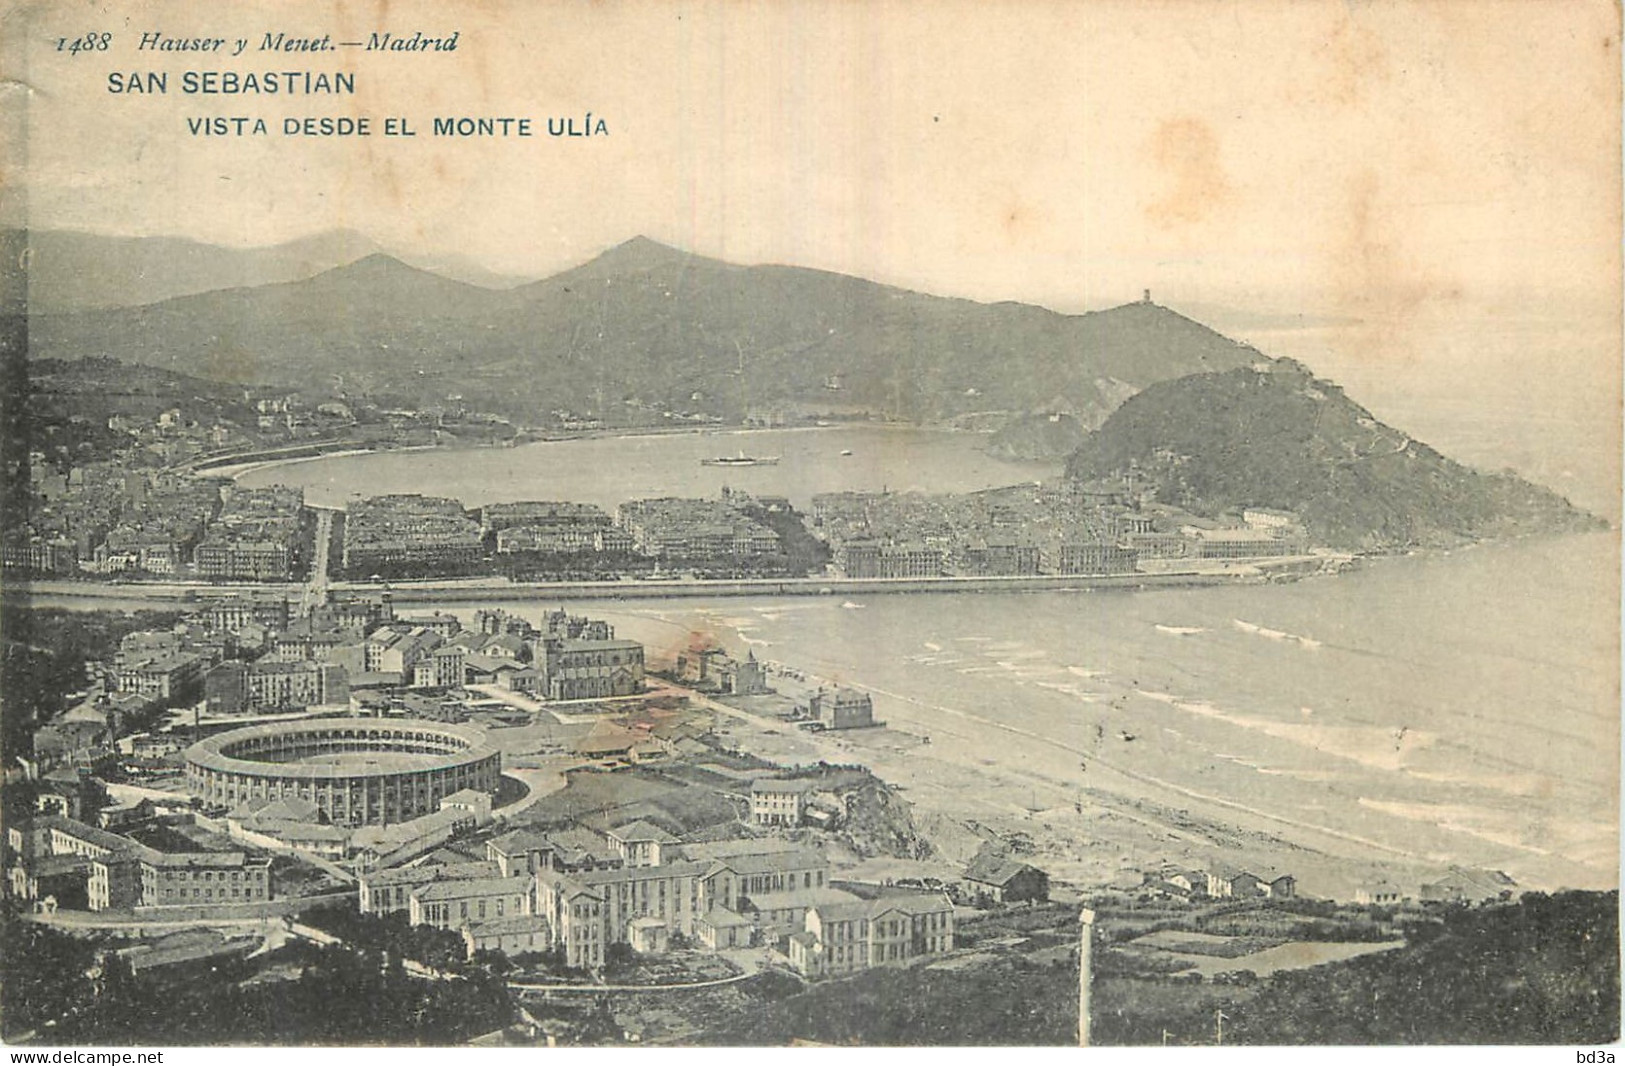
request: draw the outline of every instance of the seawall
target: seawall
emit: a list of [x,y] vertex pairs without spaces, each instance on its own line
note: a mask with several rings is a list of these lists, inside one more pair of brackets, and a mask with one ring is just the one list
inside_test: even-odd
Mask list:
[[[330,588],[336,599],[388,590],[396,604],[479,601],[551,600],[628,600],[717,597],[846,596],[906,593],[963,593],[1137,590],[1257,583],[1293,577],[1314,570],[1277,565],[1267,569],[1249,566],[1225,571],[1194,571],[1100,575],[978,577],[750,579],[643,581],[638,580],[543,583],[517,583],[502,579],[487,579],[375,583],[332,582]],[[115,583],[58,580],[6,583],[3,597],[21,603],[32,597],[128,602],[132,605],[205,602],[248,595],[302,595],[305,586],[295,583],[229,584],[167,582]]]

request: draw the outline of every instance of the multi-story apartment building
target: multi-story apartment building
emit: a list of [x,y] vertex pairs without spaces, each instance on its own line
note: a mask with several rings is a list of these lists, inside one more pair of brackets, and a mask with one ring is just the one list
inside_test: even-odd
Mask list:
[[432,567],[455,567],[476,563],[484,550],[480,527],[466,517],[458,500],[412,495],[372,497],[349,506],[343,534],[342,565],[351,571],[408,565]]
[[1006,541],[990,542],[977,540],[962,546],[959,552],[958,571],[963,574],[975,576],[1011,576],[1034,575],[1040,573],[1040,550],[1037,545]]
[[223,533],[213,534],[197,546],[195,560],[200,575],[211,580],[244,580],[287,581],[292,576],[293,546],[286,541],[235,537]]
[[566,966],[583,969],[599,969],[605,964],[606,930],[603,917],[605,906],[603,893],[562,874],[543,872],[535,877],[537,913],[547,919],[550,932],[550,947],[562,950]]
[[465,644],[447,643],[435,648],[429,655],[417,660],[412,668],[411,685],[418,688],[446,688],[460,686],[466,681],[466,661],[471,652]]
[[443,929],[458,930],[472,924],[498,918],[532,913],[531,879],[523,876],[500,878],[461,878],[436,881],[415,889],[408,896],[409,919],[412,925],[430,925]]
[[152,907],[208,904],[260,902],[270,899],[269,858],[251,858],[241,851],[160,851],[129,838],[62,817],[53,816],[35,820],[34,831],[41,834],[44,854],[80,856],[88,860],[87,897],[93,911],[139,905]]
[[252,859],[242,852],[162,853],[143,848],[140,855],[141,898],[144,905],[157,906],[263,902],[271,898],[269,878],[270,858]]
[[496,863],[486,861],[396,867],[365,872],[358,879],[360,913],[381,915],[409,910],[411,894],[424,886],[440,881],[463,880],[494,880],[506,876]]
[[1061,544],[1058,571],[1062,574],[1106,574],[1131,572],[1137,568],[1138,554],[1134,549],[1107,543],[1083,541]]
[[290,662],[262,661],[250,665],[246,673],[246,707],[253,710],[281,710],[345,702],[350,696],[344,668],[332,663],[309,661]]
[[946,571],[946,553],[940,548],[917,542],[893,543],[867,539],[841,540],[834,553],[837,566],[845,576],[853,578],[904,578],[941,576]]
[[559,501],[518,501],[490,504],[480,509],[481,528],[488,533],[521,527],[542,528],[553,526],[581,526],[591,528],[607,528],[613,523],[609,514],[597,506],[586,503]]
[[617,524],[631,536],[636,550],[656,558],[706,561],[747,558],[776,553],[781,546],[777,532],[744,514],[727,499],[720,500],[661,498],[630,501],[619,506],[617,513]]
[[210,601],[200,612],[206,626],[211,630],[231,632],[253,624],[279,629],[285,627],[290,619],[289,603],[285,595],[258,595],[251,594]]
[[822,854],[811,848],[765,844],[771,851],[742,850],[763,847],[765,842],[741,841],[719,849],[699,848],[697,857],[647,866],[631,866],[569,874],[547,868],[535,874],[536,912],[550,918],[556,945],[564,947],[571,966],[599,966],[607,945],[632,942],[635,936],[648,940],[656,922],[668,933],[696,936],[723,924],[737,926],[728,916],[736,916],[751,894],[827,888],[828,864]]
[[367,637],[365,644],[365,667],[367,672],[389,674],[409,681],[413,669],[418,662],[443,644],[445,639],[440,633],[426,627],[407,628],[402,624],[396,623],[376,630]]
[[914,895],[818,904],[807,910],[804,931],[789,938],[791,964],[809,976],[848,973],[879,966],[901,964],[922,956],[944,954],[954,949],[953,905],[945,896]]
[[208,664],[204,656],[182,651],[171,651],[154,654],[119,654],[114,663],[115,681],[118,691],[136,693],[154,701],[178,701],[192,698],[200,692],[204,670]]
[[816,786],[814,781],[807,779],[783,779],[761,778],[753,781],[750,788],[752,824],[763,827],[798,827],[802,825],[807,801]]
[[71,574],[78,569],[79,561],[78,545],[71,537],[20,537],[7,541],[0,549],[0,563],[5,569],[45,573]]

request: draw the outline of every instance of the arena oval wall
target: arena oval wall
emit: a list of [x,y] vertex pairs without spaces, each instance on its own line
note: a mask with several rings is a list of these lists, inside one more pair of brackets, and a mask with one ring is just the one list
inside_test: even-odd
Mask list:
[[297,797],[315,803],[334,825],[353,826],[397,823],[439,810],[440,800],[464,788],[495,792],[500,778],[500,754],[479,729],[425,720],[320,719],[254,726],[222,733],[195,743],[185,754],[189,792],[212,807],[232,808],[249,801]]

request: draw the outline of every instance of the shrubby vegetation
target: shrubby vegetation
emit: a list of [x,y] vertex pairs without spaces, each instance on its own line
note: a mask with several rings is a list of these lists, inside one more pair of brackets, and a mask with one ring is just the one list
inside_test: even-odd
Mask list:
[[1097,985],[1096,1041],[1108,1044],[1162,1043],[1212,1044],[1216,1011],[1224,1011],[1226,1044],[1601,1044],[1619,1037],[1620,971],[1617,893],[1567,892],[1555,895],[1529,894],[1512,905],[1477,908],[1452,907],[1405,923],[1408,947],[1323,966],[1275,973],[1266,980],[1210,986],[1162,980],[1107,980]]
[[0,754],[9,765],[15,756],[32,754],[34,730],[66,708],[65,694],[86,688],[85,662],[111,659],[124,635],[142,629],[169,629],[181,617],[175,612],[154,611],[126,612],[38,609],[9,604],[0,609],[0,632],[3,636],[3,657],[0,661],[0,697],[3,701],[0,717]]
[[[0,990],[6,1040],[97,1045],[240,1045],[244,1044],[455,1045],[510,1023],[515,1013],[507,989],[499,979],[475,967],[457,980],[424,980],[406,974],[400,954],[363,947],[319,947],[296,941],[261,960],[228,959],[165,967],[134,976],[128,963],[88,942],[8,915],[0,926],[0,944],[6,960],[6,979]],[[247,981],[268,966],[289,969],[287,980]]]
[[852,978],[822,982],[782,999],[754,1005],[749,1012],[721,1020],[702,1035],[703,1042],[731,1045],[782,1045],[798,1039],[838,1045],[895,1046],[944,1045],[1069,1045],[1076,1041],[1077,1004],[1075,963],[1036,964],[1015,957],[960,972],[926,968],[868,970]]

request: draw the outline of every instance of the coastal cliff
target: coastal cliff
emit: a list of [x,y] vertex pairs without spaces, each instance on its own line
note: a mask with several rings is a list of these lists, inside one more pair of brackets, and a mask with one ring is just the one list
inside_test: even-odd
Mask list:
[[1080,480],[1129,475],[1154,486],[1159,501],[1210,517],[1250,506],[1296,511],[1314,543],[1357,552],[1446,546],[1479,539],[1600,529],[1606,524],[1553,492],[1508,472],[1485,473],[1452,461],[1424,443],[1380,421],[1345,395],[1341,387],[1317,377],[1295,361],[1279,361],[1217,373],[1201,374],[1152,385],[1125,403],[1079,446],[1067,462],[1067,476]]

